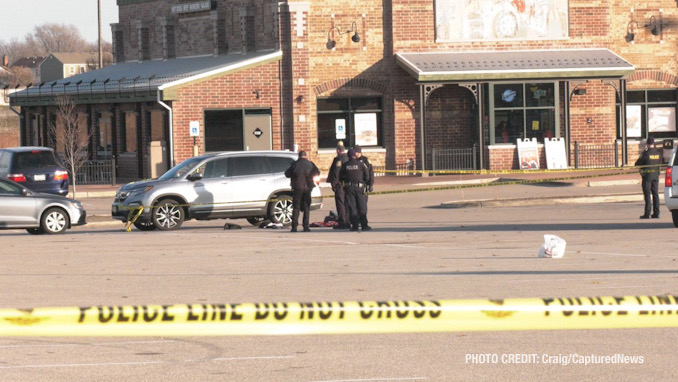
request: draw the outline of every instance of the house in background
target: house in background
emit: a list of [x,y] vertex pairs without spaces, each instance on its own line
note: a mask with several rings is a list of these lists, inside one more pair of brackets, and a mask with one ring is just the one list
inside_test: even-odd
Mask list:
[[97,63],[98,59],[94,54],[88,53],[52,53],[41,62],[40,66],[41,78],[41,82],[50,82],[88,72],[92,63]]
[[41,78],[40,65],[46,57],[34,56],[32,57],[26,57],[19,59],[13,63],[10,67],[21,67],[29,69],[32,73],[36,84],[37,83],[41,82]]

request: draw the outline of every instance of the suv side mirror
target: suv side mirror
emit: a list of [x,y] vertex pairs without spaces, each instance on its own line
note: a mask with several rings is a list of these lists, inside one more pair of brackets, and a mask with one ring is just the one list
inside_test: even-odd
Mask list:
[[203,178],[203,174],[198,172],[195,172],[191,174],[186,178],[190,181],[197,181],[202,179]]
[[28,189],[24,188],[23,190],[22,188],[22,194],[24,197],[31,196],[34,194]]

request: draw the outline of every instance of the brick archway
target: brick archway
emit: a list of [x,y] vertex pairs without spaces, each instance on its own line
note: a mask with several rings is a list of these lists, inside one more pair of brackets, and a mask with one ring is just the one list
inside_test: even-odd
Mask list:
[[360,78],[341,78],[330,81],[324,83],[315,87],[314,92],[316,96],[319,96],[330,91],[342,88],[364,88],[372,90],[381,94],[385,93],[387,89],[385,85],[379,83],[371,80]]
[[672,74],[659,71],[652,71],[648,70],[646,71],[636,71],[628,78],[628,82],[640,81],[645,80],[650,80],[654,81],[661,82],[671,85],[678,86],[678,77]]

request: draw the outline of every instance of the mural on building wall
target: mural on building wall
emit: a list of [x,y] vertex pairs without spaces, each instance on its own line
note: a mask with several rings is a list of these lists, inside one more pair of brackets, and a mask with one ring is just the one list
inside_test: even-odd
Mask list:
[[436,0],[435,6],[436,24],[436,42],[453,42],[494,40],[545,40],[566,39],[568,35],[568,0]]

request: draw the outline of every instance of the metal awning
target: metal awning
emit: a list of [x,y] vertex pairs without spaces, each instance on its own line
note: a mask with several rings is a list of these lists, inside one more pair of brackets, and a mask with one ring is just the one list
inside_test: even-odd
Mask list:
[[633,65],[608,49],[571,49],[567,50],[535,50],[479,52],[432,52],[396,53],[396,62],[419,82],[475,82],[517,80],[552,79],[564,80],[581,79],[620,79],[633,73],[635,69]]
[[244,70],[271,62],[278,61],[282,58],[282,51],[262,51],[243,54],[238,53],[216,56],[207,56],[120,63],[82,74],[30,87],[10,95],[10,103],[15,106],[53,105],[57,97],[64,96],[70,97],[77,103],[101,103],[151,101],[156,99],[159,90],[162,94],[162,100],[176,100],[181,87]]

